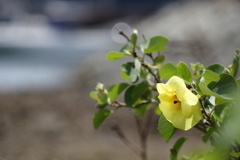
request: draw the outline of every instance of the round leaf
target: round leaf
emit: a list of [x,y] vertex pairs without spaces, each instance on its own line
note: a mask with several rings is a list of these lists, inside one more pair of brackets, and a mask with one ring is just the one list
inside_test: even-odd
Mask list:
[[127,74],[131,82],[133,82],[133,83],[137,82],[138,78],[138,71],[134,68],[134,64],[131,62],[126,62],[128,63],[124,63],[121,68],[122,70],[123,71]]
[[184,62],[179,62],[177,66],[177,69],[180,74],[181,74],[182,78],[188,82],[192,82],[193,78],[189,68]]
[[128,56],[130,55],[125,53],[112,51],[110,52],[106,55],[106,59],[110,61],[114,61],[126,56]]
[[100,109],[93,117],[93,123],[94,129],[98,129],[99,127],[108,116],[112,113],[114,112],[106,109]]
[[142,52],[145,53],[159,52],[163,51],[167,51],[166,45],[168,44],[169,40],[168,38],[161,36],[156,36],[154,37],[153,37],[149,39],[144,41],[140,46]]
[[129,84],[125,83],[118,83],[120,84],[116,84],[111,86],[107,89],[108,91],[108,95],[112,102],[113,101],[117,98],[117,97],[120,93],[121,94],[122,91],[127,87],[128,87]]
[[164,55],[161,55],[157,56],[154,60],[154,64],[155,66],[159,66],[164,62],[165,58],[165,56]]
[[159,120],[158,123],[158,128],[157,128],[162,137],[168,142],[177,130],[172,124],[173,123],[171,123],[162,115]]
[[214,96],[218,98],[221,98],[229,100],[233,100],[237,98],[237,84],[235,80],[231,75],[225,74],[221,74],[220,76],[220,80],[217,82],[211,82],[207,87],[206,81],[205,83],[203,76],[201,79],[199,84],[199,88],[200,88],[203,94],[210,95]]
[[180,73],[178,72],[177,68],[173,63],[169,62],[169,63],[164,64],[159,70],[160,77],[164,79],[168,79],[172,77],[172,76],[176,76],[181,77]]
[[209,66],[205,69],[207,69],[210,70],[218,74],[222,74],[225,69],[225,67],[223,65],[219,64],[213,64]]
[[124,97],[124,99],[128,107],[132,107],[139,98],[145,93],[148,88],[149,85],[148,82],[144,81],[143,82],[135,85],[133,85],[126,90]]

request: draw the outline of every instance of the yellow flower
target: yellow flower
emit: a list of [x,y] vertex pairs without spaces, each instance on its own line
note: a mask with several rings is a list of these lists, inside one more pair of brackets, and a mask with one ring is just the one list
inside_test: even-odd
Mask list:
[[160,83],[157,84],[157,91],[159,92],[160,106],[159,104],[160,109],[167,120],[172,123],[174,127],[184,130],[188,130],[194,126],[200,121],[202,117],[199,105],[198,97],[191,92],[191,91],[187,89],[185,84],[183,80],[176,76],[172,76],[166,84]]

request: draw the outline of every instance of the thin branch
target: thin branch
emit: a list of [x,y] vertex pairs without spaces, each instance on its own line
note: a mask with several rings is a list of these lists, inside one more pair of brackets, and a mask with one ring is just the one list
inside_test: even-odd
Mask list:
[[142,129],[141,121],[139,120],[138,116],[137,116],[134,114],[135,119],[137,127],[137,130],[140,137],[141,137],[141,133]]
[[204,117],[208,120],[209,120],[209,116],[206,111],[204,107],[204,105],[203,105],[201,100],[199,100],[200,104],[202,108],[202,110],[206,117]]
[[126,138],[126,137],[120,128],[117,124],[112,124],[111,126],[110,124],[110,129],[119,137],[117,138],[121,138],[119,139],[124,143],[134,152],[139,156],[141,156],[141,151],[138,146]]
[[214,105],[213,109],[209,112],[208,116],[212,116],[211,115],[217,105]]
[[157,83],[161,83],[161,80],[157,78],[157,77],[149,67],[143,62],[142,61],[142,66],[146,68],[154,78]]
[[150,108],[148,113],[146,122],[144,128],[145,135],[147,136],[149,132],[150,127],[154,113],[152,109],[153,108]]
[[142,34],[143,39],[146,40],[146,38],[144,34]]
[[130,41],[129,37],[121,30],[116,27],[113,28],[117,29],[119,34],[126,38],[128,42]]
[[[126,38],[127,41],[130,42],[130,38],[121,30],[116,27],[113,28],[117,29],[119,34]],[[139,49],[140,49],[140,47],[136,45],[136,48]]]
[[206,134],[207,132],[207,131],[198,125],[194,126],[194,127]]

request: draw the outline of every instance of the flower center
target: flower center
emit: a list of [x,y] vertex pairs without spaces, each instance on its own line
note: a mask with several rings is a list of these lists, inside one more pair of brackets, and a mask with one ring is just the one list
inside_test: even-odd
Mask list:
[[173,102],[173,104],[177,105],[181,105],[181,103],[176,96],[177,95],[174,95]]

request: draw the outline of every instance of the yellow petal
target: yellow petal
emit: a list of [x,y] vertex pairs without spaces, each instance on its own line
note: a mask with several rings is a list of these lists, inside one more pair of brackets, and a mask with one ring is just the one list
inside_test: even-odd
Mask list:
[[160,94],[158,97],[161,103],[165,104],[166,102],[167,104],[170,103],[168,104],[174,105],[174,103],[173,103],[175,99],[174,96],[168,96],[170,95],[163,93],[165,94]]
[[181,102],[182,109],[182,113],[185,117],[186,118],[190,118],[192,113],[192,106],[196,105],[198,103],[198,99],[196,95],[194,95],[191,91],[187,89],[185,92],[184,97],[183,95],[183,100]]
[[192,125],[195,126],[202,118],[202,116],[200,108],[199,101],[196,105],[192,106],[192,115],[193,113]]
[[184,130],[188,130],[195,126],[201,119],[202,117],[201,112],[199,106],[199,104],[196,105],[191,107],[193,107],[193,113],[191,117],[190,118],[186,118],[182,117],[181,116],[180,114],[175,116],[172,120],[172,124],[177,128]]
[[168,88],[172,88],[175,92],[176,91],[177,98],[181,101],[182,100],[186,90],[187,90],[186,86],[183,80],[180,78],[176,76],[173,76],[173,78],[172,76],[166,84]]
[[185,93],[183,98],[186,104],[192,106],[197,104],[198,102],[198,97],[191,92],[191,91],[187,89]]
[[190,118],[192,115],[192,106],[189,105],[185,102],[187,101],[182,101],[181,104],[182,111],[182,115],[186,118]]
[[181,107],[181,106],[178,102],[178,104],[171,103],[171,101],[167,101],[163,100],[165,101],[161,101],[160,106],[159,104],[160,109],[165,117],[168,121],[172,122],[172,121],[176,115],[181,115],[183,118],[184,116],[182,114]]
[[186,130],[188,130],[195,126],[201,119],[202,117],[201,112],[199,107],[199,103],[194,106],[192,106],[192,113],[190,117],[188,118],[185,117],[182,113],[181,107],[172,105],[171,103],[162,103],[159,105],[160,109],[167,120],[173,124],[173,126],[179,129]]
[[159,94],[163,94],[167,92],[166,85],[166,84],[161,83],[157,83],[156,87]]

